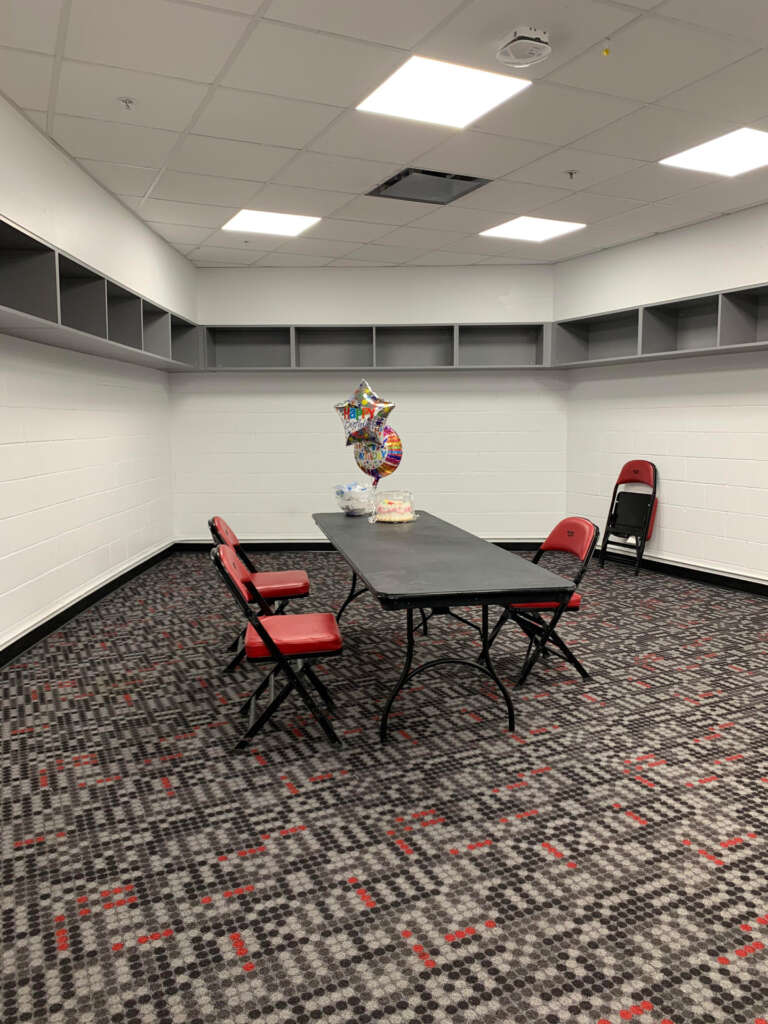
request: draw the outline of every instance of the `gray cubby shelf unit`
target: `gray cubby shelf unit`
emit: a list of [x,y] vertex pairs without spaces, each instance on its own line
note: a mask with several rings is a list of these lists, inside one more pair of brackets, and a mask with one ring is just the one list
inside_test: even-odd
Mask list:
[[680,352],[693,352],[716,348],[718,341],[718,294],[643,307],[641,313],[641,352],[643,356]]
[[213,327],[206,330],[206,368],[219,370],[250,369],[291,369],[291,329],[287,327]]
[[196,368],[202,367],[203,363],[202,340],[202,328],[175,315],[171,315],[170,320],[171,342],[171,360]]
[[517,368],[543,365],[543,324],[504,325],[489,324],[485,325],[458,325],[458,366],[469,368]]
[[107,307],[106,282],[104,278],[88,268],[60,254],[58,260],[61,319],[62,325],[102,338],[107,338]]
[[723,347],[757,344],[768,344],[768,285],[721,294],[718,327],[718,346]]
[[109,340],[138,349],[142,349],[142,301],[138,296],[114,283],[107,280],[107,324]]
[[359,369],[373,368],[374,362],[374,330],[371,326],[355,327],[306,327],[300,326],[295,328],[295,367],[310,369],[336,369],[340,368]]
[[631,309],[597,316],[557,322],[552,325],[552,343],[551,364],[556,366],[628,359],[639,356],[639,309]]
[[55,324],[59,322],[56,251],[4,222],[0,222],[0,306],[48,321]]
[[375,365],[379,368],[441,368],[454,366],[454,326],[376,326]]
[[171,360],[171,338],[170,315],[167,311],[142,299],[142,325],[143,351]]

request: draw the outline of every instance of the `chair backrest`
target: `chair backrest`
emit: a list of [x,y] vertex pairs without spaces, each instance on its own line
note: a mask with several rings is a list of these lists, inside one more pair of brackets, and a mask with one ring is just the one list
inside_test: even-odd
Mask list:
[[652,488],[655,493],[657,474],[656,466],[651,462],[646,460],[636,459],[626,462],[620,472],[616,483],[617,485],[626,484],[643,484]]
[[544,552],[549,551],[572,555],[579,560],[579,566],[573,578],[576,585],[581,581],[597,544],[600,531],[596,524],[583,517],[567,517],[559,522],[553,529],[535,554],[533,561],[538,562]]
[[208,525],[214,540],[219,544],[225,544],[235,549],[239,546],[240,543],[238,538],[227,522],[221,516],[213,516],[209,521]]
[[259,606],[261,615],[269,615],[273,612],[251,580],[250,574],[238,556],[234,548],[226,544],[221,544],[212,549],[211,554],[212,559],[234,597],[248,618],[254,620],[254,610],[251,603],[255,599]]

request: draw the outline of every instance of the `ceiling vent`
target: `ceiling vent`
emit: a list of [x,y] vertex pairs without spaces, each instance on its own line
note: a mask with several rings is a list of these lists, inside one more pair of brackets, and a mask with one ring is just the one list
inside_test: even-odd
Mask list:
[[488,183],[491,179],[413,168],[406,168],[371,191],[367,195],[441,205],[445,205],[463,196]]

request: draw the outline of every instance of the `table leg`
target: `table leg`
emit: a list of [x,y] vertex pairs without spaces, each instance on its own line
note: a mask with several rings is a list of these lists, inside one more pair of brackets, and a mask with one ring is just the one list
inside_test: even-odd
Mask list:
[[336,622],[340,622],[341,617],[349,604],[364,593],[368,592],[368,586],[363,586],[357,590],[357,575],[353,570],[350,589],[347,596],[336,615]]
[[387,728],[389,715],[394,701],[408,678],[413,658],[414,642],[414,627],[413,608],[407,608],[406,627],[407,645],[405,662],[398,680],[391,692],[383,711],[380,723],[380,739],[383,745],[387,740]]

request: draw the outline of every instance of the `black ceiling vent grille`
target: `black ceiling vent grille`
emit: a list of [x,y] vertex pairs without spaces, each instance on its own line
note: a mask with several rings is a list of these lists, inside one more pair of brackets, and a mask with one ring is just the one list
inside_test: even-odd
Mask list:
[[445,205],[463,196],[488,183],[491,179],[413,168],[406,168],[371,191],[367,195],[427,203]]

